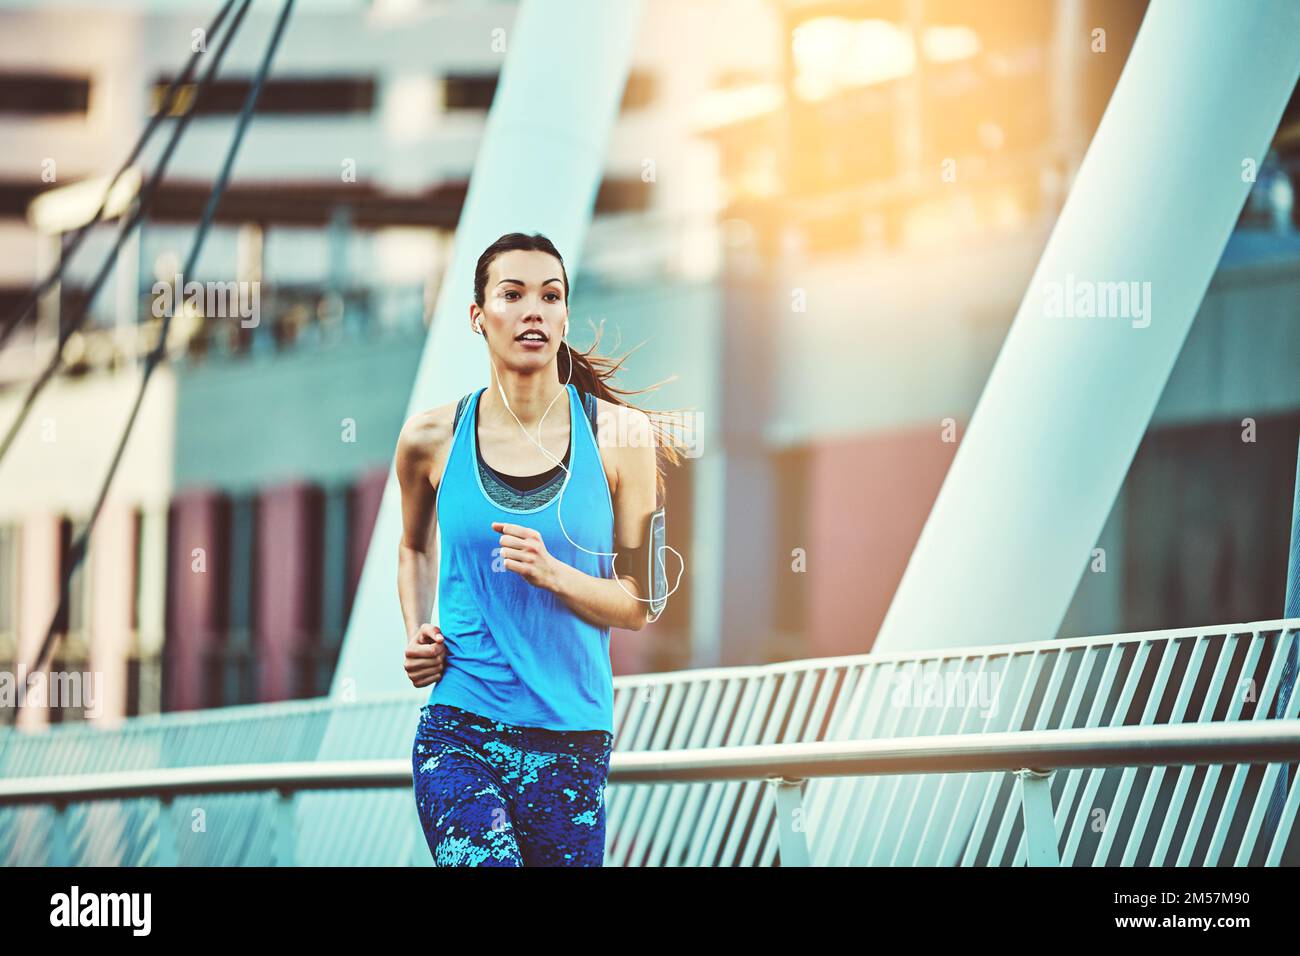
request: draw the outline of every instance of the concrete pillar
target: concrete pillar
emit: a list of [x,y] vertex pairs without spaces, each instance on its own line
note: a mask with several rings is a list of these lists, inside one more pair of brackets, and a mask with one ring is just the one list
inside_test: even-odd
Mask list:
[[139,593],[135,624],[137,635],[135,651],[141,661],[138,709],[140,714],[157,713],[163,708],[163,672],[155,669],[154,662],[161,660],[167,631],[166,607],[168,554],[168,502],[156,501],[143,504],[140,530]]
[[[1191,17],[1183,3],[1154,0],[967,430],[875,643],[882,652],[1049,639],[1056,634],[1250,188],[1241,175],[1243,159],[1261,160],[1300,71],[1300,6],[1286,0],[1249,4],[1206,0]],[[1059,317],[1053,299],[1078,301],[1078,283],[1090,283],[1103,296],[1102,283],[1137,283],[1145,304],[1146,317]]]
[[[888,652],[1041,641],[1055,637],[1249,191],[1241,175],[1243,159],[1261,160],[1300,72],[1300,7],[1288,0],[1240,4],[1225,0],[1204,0],[1190,16],[1186,3],[1153,0],[1105,113],[1010,330],[876,640],[875,649]],[[1111,317],[1070,315],[1052,301],[1077,303],[1078,281],[1105,295],[1101,283],[1138,283],[1146,313]],[[968,802],[940,810],[953,816],[953,852],[959,854],[978,807]],[[893,806],[908,806],[925,780],[902,780]],[[916,833],[900,835],[900,859],[915,851]],[[921,856],[925,865],[952,865],[956,860]],[[877,825],[895,829],[901,821],[881,820]]]
[[319,639],[320,613],[321,546],[323,542],[323,496],[318,488],[305,483],[294,483],[267,490],[260,496],[256,538],[256,566],[258,570],[254,643],[258,701],[286,700],[300,695],[302,666]]
[[131,613],[136,584],[135,512],[130,505],[110,498],[106,500],[96,522],[87,559],[91,562],[89,620],[89,668],[91,675],[88,689],[99,696],[87,700],[86,717],[99,727],[119,726],[126,715],[127,703],[127,665],[132,639]]
[[[34,663],[46,636],[47,630],[58,606],[61,553],[61,520],[59,515],[50,513],[33,513],[24,517],[20,531],[18,585],[19,603],[16,680],[27,680],[26,669]],[[19,728],[31,729],[49,725],[49,716],[46,694],[37,702],[25,700],[16,721]]]
[[209,690],[213,656],[224,640],[226,605],[224,594],[224,569],[228,560],[228,504],[222,495],[208,489],[194,489],[179,494],[173,499],[167,569],[171,597],[167,638],[164,692],[167,710],[189,710],[211,706]]

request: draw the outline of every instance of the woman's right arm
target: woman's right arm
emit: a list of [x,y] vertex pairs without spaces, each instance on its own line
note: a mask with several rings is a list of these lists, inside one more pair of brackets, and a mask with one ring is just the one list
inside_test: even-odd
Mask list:
[[436,524],[436,485],[441,475],[450,433],[447,411],[455,408],[453,404],[417,414],[408,419],[400,433],[395,458],[401,492],[403,529],[398,552],[398,591],[407,637],[404,667],[415,688],[427,686],[441,679],[445,662],[445,651],[441,630],[429,621],[437,586],[438,554],[435,538]]

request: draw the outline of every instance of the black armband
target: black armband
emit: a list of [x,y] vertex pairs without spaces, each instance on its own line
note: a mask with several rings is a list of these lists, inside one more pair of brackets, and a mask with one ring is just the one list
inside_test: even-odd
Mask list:
[[620,551],[615,559],[615,574],[633,576],[646,592],[643,599],[648,599],[648,613],[653,621],[661,614],[666,604],[668,590],[665,560],[666,548],[666,515],[664,507],[659,507],[651,516],[643,544],[637,547]]

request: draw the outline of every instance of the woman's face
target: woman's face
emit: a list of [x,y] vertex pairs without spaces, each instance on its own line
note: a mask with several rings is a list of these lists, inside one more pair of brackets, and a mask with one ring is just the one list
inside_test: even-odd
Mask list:
[[480,318],[486,338],[494,356],[517,368],[544,367],[557,355],[567,319],[567,306],[562,275],[558,261],[548,253],[531,250],[511,250],[496,257],[491,263]]

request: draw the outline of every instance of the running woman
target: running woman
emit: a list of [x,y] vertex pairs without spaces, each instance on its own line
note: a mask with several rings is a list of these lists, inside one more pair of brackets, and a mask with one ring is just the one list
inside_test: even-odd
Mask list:
[[[492,368],[492,383],[458,400],[412,416],[401,430],[396,455],[404,512],[397,587],[408,634],[405,669],[415,687],[434,686],[421,712],[413,746],[413,782],[418,814],[436,866],[602,866],[605,846],[605,790],[613,741],[613,681],[609,651],[610,627],[639,630],[647,620],[646,573],[649,522],[662,488],[658,448],[673,465],[679,461],[672,436],[651,416],[621,399],[630,393],[607,383],[622,363],[568,347],[568,279],[559,251],[542,235],[511,233],[489,245],[477,262],[470,330],[484,337]],[[427,623],[437,581],[439,624]]]

